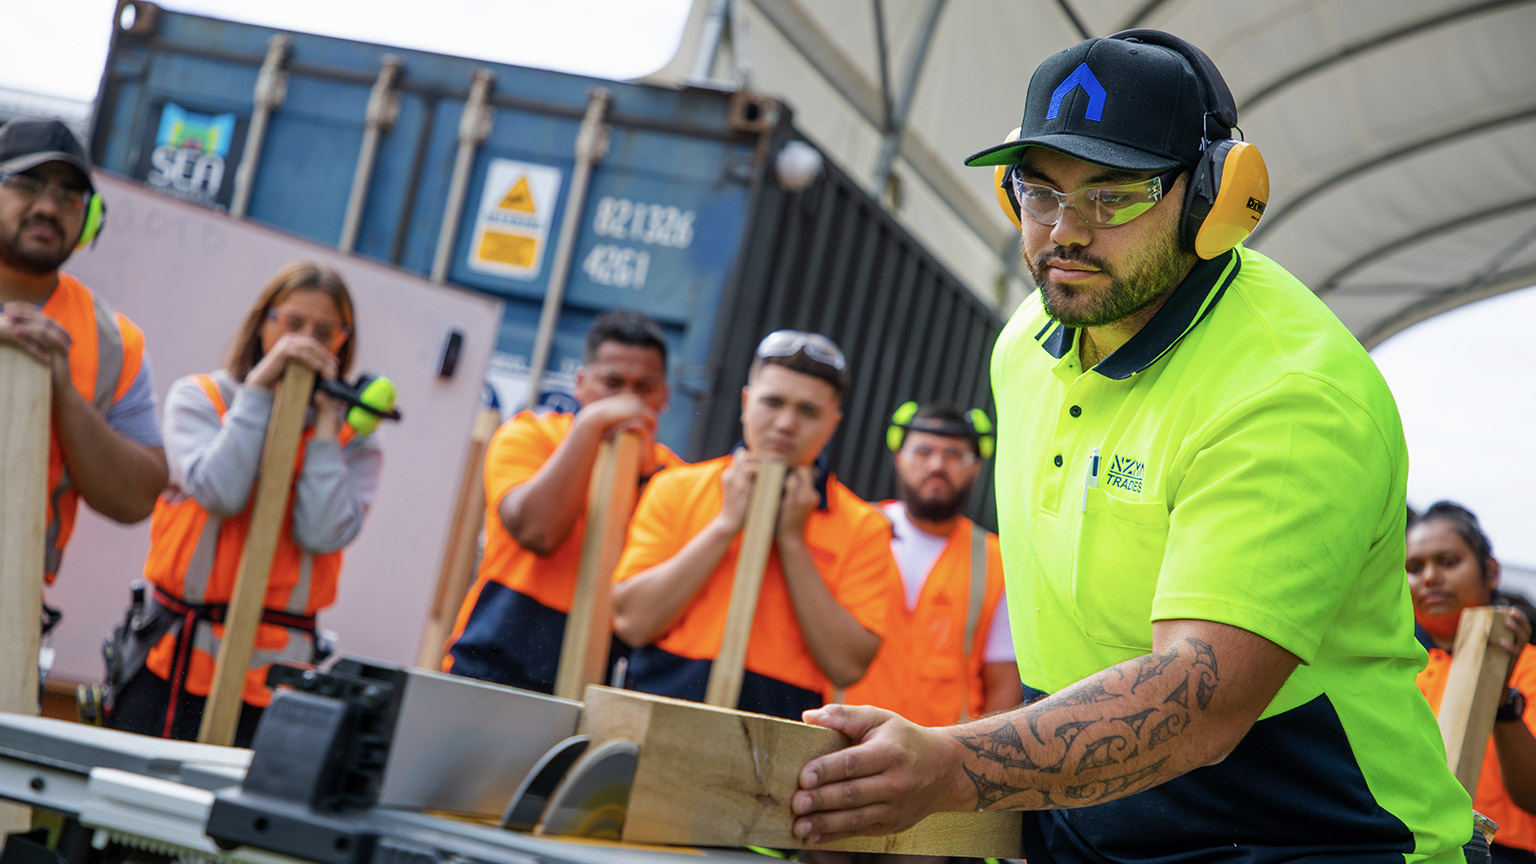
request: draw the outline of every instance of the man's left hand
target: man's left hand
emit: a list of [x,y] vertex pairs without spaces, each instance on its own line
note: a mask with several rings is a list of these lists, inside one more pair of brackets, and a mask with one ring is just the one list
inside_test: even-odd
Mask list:
[[776,525],[780,537],[802,538],[810,515],[820,503],[820,494],[815,485],[815,468],[811,466],[794,466],[787,470]]
[[906,830],[936,811],[969,809],[975,806],[974,790],[960,773],[959,744],[940,730],[918,726],[889,711],[865,706],[832,705],[803,713],[803,721],[839,731],[854,742],[852,746],[807,762],[799,774],[800,789],[792,797],[793,835],[814,844],[853,836],[890,834]]

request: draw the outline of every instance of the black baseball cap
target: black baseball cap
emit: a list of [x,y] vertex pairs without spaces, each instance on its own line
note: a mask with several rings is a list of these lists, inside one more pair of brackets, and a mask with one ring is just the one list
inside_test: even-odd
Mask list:
[[1026,147],[1042,147],[1106,167],[1132,171],[1158,171],[1197,164],[1204,139],[1208,109],[1201,81],[1188,60],[1172,49],[1119,35],[1090,39],[1045,59],[1031,78],[1018,140],[985,149],[964,161],[968,167],[1020,164]]
[[0,172],[23,172],[48,162],[59,161],[70,165],[80,172],[86,186],[93,195],[95,191],[91,178],[91,163],[83,145],[65,123],[51,119],[17,118],[0,127]]

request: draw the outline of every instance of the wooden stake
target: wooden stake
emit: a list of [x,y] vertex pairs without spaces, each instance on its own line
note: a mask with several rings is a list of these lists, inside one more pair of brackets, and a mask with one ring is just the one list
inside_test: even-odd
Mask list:
[[745,658],[765,569],[775,538],[775,528],[787,466],[777,462],[759,462],[737,557],[729,611],[720,650],[712,663],[704,703],[734,709],[739,701],[744,674]]
[[[807,761],[850,745],[849,740],[836,731],[793,721],[629,691],[593,686],[586,691],[578,732],[589,737],[592,750],[615,738],[638,744],[638,761],[628,795],[621,837],[626,842],[700,846],[765,846],[775,848],[807,848],[804,841],[793,836],[790,802],[798,786],[798,774]],[[1018,812],[936,813],[904,833],[880,837],[864,837],[818,845],[814,848],[848,851],[976,857],[1018,857],[1021,853],[1022,814]]]
[[[39,702],[38,673],[41,610],[46,538],[47,467],[51,416],[51,381],[49,368],[11,344],[0,344],[0,481],[0,711],[30,715],[37,714]],[[0,836],[31,827],[30,808],[0,803]]]
[[1497,708],[1504,693],[1511,655],[1495,646],[1496,641],[1508,638],[1507,621],[1496,606],[1466,608],[1461,615],[1453,648],[1453,656],[1437,719],[1446,747],[1449,767],[1470,795],[1475,794]]
[[582,551],[570,613],[566,619],[554,695],[571,700],[580,700],[588,684],[604,684],[612,630],[611,582],[623,546],[638,487],[641,441],[637,432],[627,431],[600,445],[591,476]]
[[299,443],[313,391],[315,372],[299,362],[288,362],[269,423],[243,555],[226,615],[222,644],[216,662],[212,685],[205,704],[198,738],[198,742],[229,746],[233,741],[241,711],[242,696],[282,526],[288,512]]
[[502,420],[496,409],[483,409],[476,415],[451,523],[450,533],[417,663],[422,668],[440,671],[444,644],[451,632],[474,575],[478,541],[485,518],[484,459],[488,444]]

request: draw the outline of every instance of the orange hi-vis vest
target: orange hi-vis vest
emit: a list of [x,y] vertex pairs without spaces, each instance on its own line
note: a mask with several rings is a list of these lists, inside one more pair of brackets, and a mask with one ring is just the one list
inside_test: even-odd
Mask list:
[[[151,547],[143,574],[157,588],[186,606],[219,606],[229,603],[241,563],[255,495],[240,514],[222,518],[211,513],[190,497],[174,502],[168,489],[157,501],[151,520]],[[292,537],[293,492],[290,488],[263,609],[292,616],[310,616],[334,602],[343,553],[312,554],[297,547]],[[192,695],[207,696],[225,628],[217,621],[193,628],[191,651],[176,651],[179,632],[167,633],[147,656],[146,667]],[[245,703],[265,708],[272,696],[265,683],[268,663],[277,662],[310,663],[313,658],[312,633],[263,621],[258,630],[242,696]],[[222,419],[228,408],[216,382],[208,375],[198,375],[197,380]],[[300,443],[295,464],[295,484],[312,431],[306,431]],[[351,427],[343,427],[339,439],[343,447],[352,436]]]
[[[42,308],[43,314],[63,327],[73,340],[69,355],[70,376],[75,389],[104,416],[127,391],[139,372],[143,358],[144,338],[141,330],[72,276],[60,272],[57,286]],[[46,504],[47,524],[44,570],[46,583],[52,584],[60,565],[63,551],[72,533],[78,508],[78,495],[63,459],[63,453],[55,431],[51,430],[47,481],[49,490]]]
[[988,630],[1005,592],[999,538],[962,516],[948,536],[947,543],[926,578],[916,608],[901,607],[863,679],[848,687],[840,700],[850,704],[868,704],[892,710],[923,726],[945,726],[982,715],[985,697],[983,669]]

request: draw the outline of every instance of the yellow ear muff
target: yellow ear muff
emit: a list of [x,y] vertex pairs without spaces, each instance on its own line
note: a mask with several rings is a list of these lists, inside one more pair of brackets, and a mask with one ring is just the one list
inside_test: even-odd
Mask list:
[[[1006,165],[999,165],[994,167],[994,193],[1004,214],[1016,230],[1022,231],[1021,216],[1019,205],[1014,196],[1009,177],[1009,172],[1012,166]],[[1021,135],[1020,127],[1016,127],[1004,138],[1004,143],[1018,140]]]
[[81,233],[76,245],[76,249],[84,249],[93,243],[99,236],[104,225],[106,209],[102,197],[98,194],[90,194]]
[[1233,140],[1217,142],[1213,149],[1216,185],[1216,195],[1194,241],[1195,252],[1202,259],[1214,258],[1237,246],[1254,230],[1265,210],[1269,196],[1269,180],[1266,165],[1257,147],[1251,143]]
[[971,409],[967,414],[971,427],[977,436],[977,446],[978,454],[983,460],[990,459],[995,451],[995,431],[990,419],[985,412],[980,409]]
[[920,407],[916,401],[907,401],[898,407],[892,415],[891,422],[886,431],[886,443],[888,448],[892,453],[900,450],[906,434],[906,426],[912,419]]

